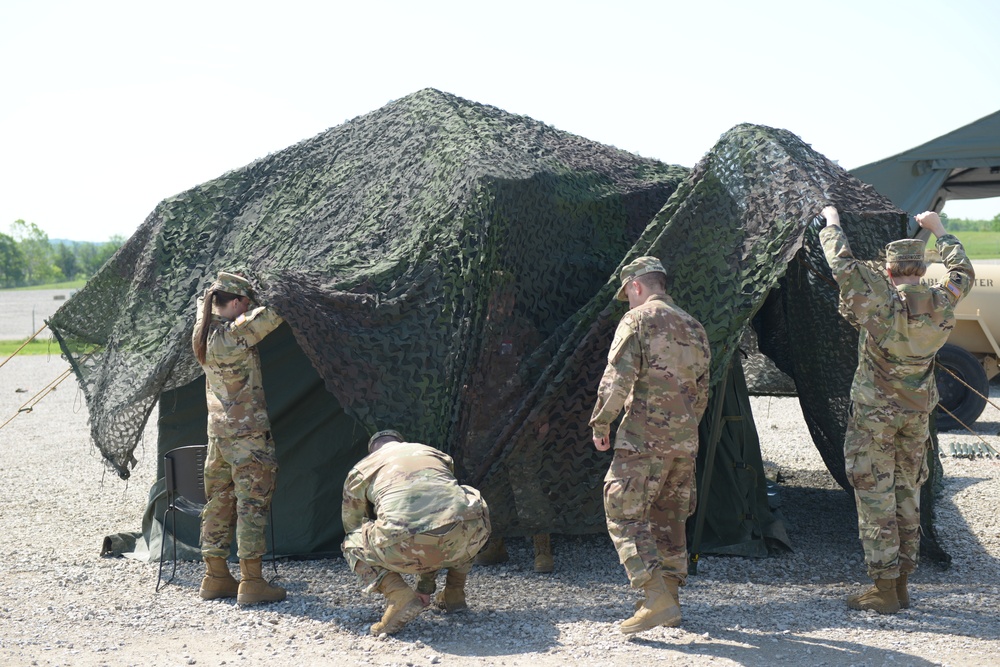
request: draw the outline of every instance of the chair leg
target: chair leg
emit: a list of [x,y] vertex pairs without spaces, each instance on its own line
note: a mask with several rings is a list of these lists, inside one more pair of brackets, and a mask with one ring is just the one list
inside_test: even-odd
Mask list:
[[168,583],[172,582],[176,574],[177,560],[176,522],[176,511],[171,513],[171,533],[172,555],[172,571]]
[[[172,508],[168,506],[168,507],[164,512],[161,523],[161,548],[158,572],[158,577],[155,592],[160,591],[160,584],[162,577],[164,554],[165,556],[166,526],[167,516],[172,513]],[[176,552],[175,554],[175,564],[176,562]],[[164,583],[164,587],[169,581]]]

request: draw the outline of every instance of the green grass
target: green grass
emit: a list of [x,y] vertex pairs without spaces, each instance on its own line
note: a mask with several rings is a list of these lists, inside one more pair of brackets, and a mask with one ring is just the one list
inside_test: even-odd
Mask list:
[[962,243],[970,259],[996,259],[1000,258],[1000,232],[986,231],[965,231],[956,233],[956,235]]
[[69,289],[77,289],[81,288],[86,284],[87,280],[83,279],[68,281],[57,283],[14,288],[7,288],[13,291],[40,290]]
[[[22,349],[17,356],[26,355],[46,355],[50,354],[57,357],[60,353],[60,349],[58,343],[54,340],[49,341],[47,336],[45,339],[37,338]],[[6,359],[12,354],[24,343],[23,339],[19,340],[8,340],[0,341],[0,361]]]

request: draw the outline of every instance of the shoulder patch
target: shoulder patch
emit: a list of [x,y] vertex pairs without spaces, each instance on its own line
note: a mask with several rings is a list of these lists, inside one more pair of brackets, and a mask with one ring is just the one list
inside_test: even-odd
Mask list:
[[608,356],[609,363],[616,363],[621,356],[627,342],[636,333],[631,328],[619,327],[612,342]]
[[234,322],[235,327],[236,326],[240,326],[245,323],[247,319],[245,314],[242,314],[238,316]]
[[950,280],[946,279],[943,284],[943,287],[949,291],[954,297],[959,298],[961,297],[961,288]]

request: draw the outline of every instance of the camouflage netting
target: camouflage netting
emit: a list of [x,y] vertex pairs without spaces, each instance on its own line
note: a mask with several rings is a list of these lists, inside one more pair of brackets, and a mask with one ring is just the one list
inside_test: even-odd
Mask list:
[[[295,340],[343,410],[370,432],[390,427],[452,453],[463,481],[479,486],[490,501],[495,529],[506,534],[603,532],[602,481],[610,456],[593,449],[587,424],[614,327],[625,307],[614,299],[618,268],[640,254],[661,256],[668,273],[668,290],[678,303],[704,323],[712,344],[713,399],[702,425],[701,484],[707,467],[721,468],[709,503],[727,507],[734,483],[763,499],[763,474],[741,371],[729,367],[751,319],[762,349],[795,381],[811,433],[833,475],[843,483],[842,442],[858,336],[836,312],[836,293],[810,220],[830,201],[836,204],[857,255],[872,258],[887,241],[903,236],[905,217],[887,201],[786,131],[742,124],[727,133],[692,171],[645,159],[428,88],[161,203],[115,257],[48,322],[72,361],[88,402],[94,441],[117,474],[127,478],[144,423],[162,393],[184,387],[202,375],[189,349],[196,300],[220,269],[245,267],[262,299],[289,322]],[[744,534],[719,539],[723,551],[739,540],[788,542],[778,522],[769,517],[764,499],[761,514],[751,517],[752,500],[732,510]],[[732,451],[711,465],[720,442]]]
[[[608,276],[689,170],[643,158],[554,129],[536,121],[427,89],[162,202],[110,262],[48,322],[73,361],[88,403],[93,439],[117,474],[127,478],[145,420],[161,393],[184,385],[202,375],[189,348],[196,300],[221,268],[247,267],[262,302],[272,305],[291,325],[295,338],[340,404],[370,430],[392,426],[415,438],[457,453],[460,463],[488,432],[541,373],[541,368],[517,368],[521,351],[542,344],[604,284]],[[491,362],[516,372],[506,388],[483,386]]]
[[[811,379],[799,392],[811,434],[835,478],[843,480],[843,439],[850,382],[856,365],[857,333],[836,313],[837,294],[814,229],[807,224],[830,201],[839,206],[843,223],[860,257],[870,257],[887,242],[903,235],[905,219],[888,201],[786,131],[744,124],[729,131],[695,168],[618,266],[646,253],[661,257],[668,272],[668,293],[704,324],[713,348],[713,385],[725,379],[745,328],[766,302],[780,304],[757,318],[757,331],[764,331],[760,347],[781,361],[778,366],[790,376]],[[525,524],[524,531],[562,523],[562,517],[540,514],[534,508],[596,503],[585,516],[600,516],[599,497],[583,490],[600,486],[598,479],[583,477],[603,472],[589,443],[587,421],[614,327],[623,309],[613,298],[618,285],[615,272],[598,294],[563,327],[561,347],[533,392],[483,465],[491,466],[486,477],[501,485],[504,468],[515,473],[512,479],[528,480],[523,495],[547,493],[547,504],[536,497],[523,503],[532,509],[509,521],[511,525]],[[548,464],[566,441],[578,444],[564,455],[580,461],[576,473]],[[702,424],[702,456],[711,440],[711,418]],[[714,397],[706,414],[723,410]]]

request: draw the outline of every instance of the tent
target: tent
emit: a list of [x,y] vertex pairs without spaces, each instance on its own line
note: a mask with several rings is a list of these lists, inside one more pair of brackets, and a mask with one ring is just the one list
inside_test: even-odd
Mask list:
[[1000,110],[956,130],[899,154],[853,169],[852,174],[862,181],[871,184],[903,210],[913,214],[929,210],[940,212],[948,200],[975,199],[1000,196]]
[[[494,530],[509,535],[603,532],[602,479],[611,455],[593,449],[587,424],[612,333],[625,307],[614,299],[619,268],[640,254],[662,257],[672,297],[705,325],[712,345],[712,397],[701,431],[698,516],[689,525],[696,551],[760,556],[790,544],[781,521],[768,506],[763,467],[737,351],[745,329],[753,325],[763,349],[795,382],[813,437],[833,475],[844,483],[842,442],[858,335],[836,313],[836,293],[810,220],[828,200],[836,201],[858,256],[870,258],[904,230],[905,216],[879,195],[784,130],[744,124],[732,130],[691,170],[646,159],[551,128],[538,122],[428,88],[160,203],[113,259],[47,322],[74,368],[90,409],[92,438],[111,468],[127,479],[147,416],[159,404],[157,452],[205,440],[204,380],[189,348],[196,300],[220,269],[245,269],[262,301],[274,307],[287,322],[261,345],[265,383],[280,468],[274,511],[277,553],[312,557],[336,553],[341,536],[339,492],[348,469],[363,455],[367,434],[388,426],[452,454],[461,479],[480,488],[490,504]],[[108,552],[157,553],[163,500],[162,479],[151,491],[142,534],[109,537]],[[179,531],[178,540],[197,544],[195,522]]]

